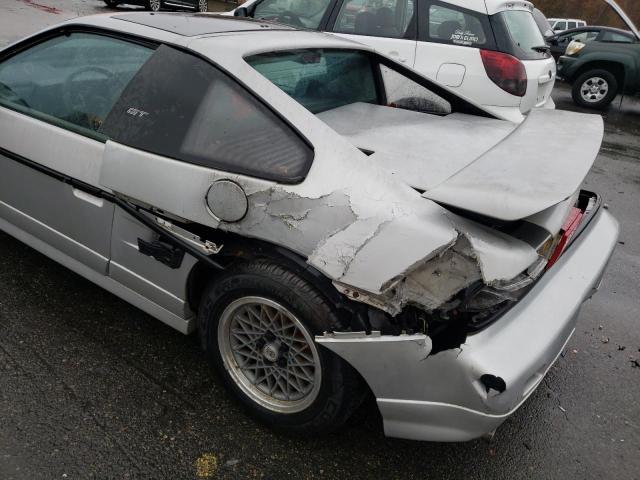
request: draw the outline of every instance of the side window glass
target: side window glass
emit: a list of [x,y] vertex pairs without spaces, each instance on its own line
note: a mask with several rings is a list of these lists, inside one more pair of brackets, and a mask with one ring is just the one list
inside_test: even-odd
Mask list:
[[62,127],[96,137],[106,117],[130,80],[153,53],[153,49],[110,37],[84,33],[73,33],[68,36],[61,36],[36,45],[9,58],[0,65],[0,104]]
[[603,41],[605,42],[628,43],[633,43],[633,41],[630,37],[613,32],[608,31],[604,33],[603,37]]
[[425,87],[416,83],[410,79],[385,65],[380,64],[380,68],[386,95],[388,106],[426,113],[445,115],[450,114],[452,110],[451,104]]
[[577,27],[577,26],[576,22],[568,22],[568,29],[573,29]]
[[428,35],[430,40],[464,46],[481,46],[487,43],[486,33],[482,23],[476,16],[451,8],[439,5],[431,5],[429,9],[429,14]]
[[332,0],[264,0],[256,5],[253,14],[254,18],[273,21],[299,28],[316,29],[318,28]]
[[256,55],[245,59],[251,66],[299,103],[313,113],[318,113],[357,102],[378,103],[379,97],[374,70],[369,56],[360,52],[351,51],[314,49],[297,50]]
[[346,0],[342,5],[337,17],[334,28],[335,32],[342,33],[393,38],[412,38],[415,31],[415,0]]
[[580,32],[582,33],[575,34],[572,38],[573,40],[584,43],[587,43],[596,39],[597,37],[597,32]]
[[294,131],[264,105],[225,74],[205,61],[167,46],[161,46],[133,79],[105,121],[103,132],[115,141],[135,148],[178,160],[220,170],[290,183],[302,181],[309,170],[314,152]]
[[567,26],[566,22],[557,22],[554,27],[554,30],[563,30],[561,31],[567,30]]

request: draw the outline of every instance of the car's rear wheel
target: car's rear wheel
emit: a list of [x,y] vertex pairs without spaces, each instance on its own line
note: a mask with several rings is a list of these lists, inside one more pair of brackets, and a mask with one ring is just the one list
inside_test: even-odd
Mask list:
[[208,10],[208,0],[198,0],[198,11],[201,12],[207,12]]
[[117,7],[117,6],[120,2],[120,0],[104,0],[105,3],[108,7],[113,8]]
[[156,12],[160,11],[161,7],[161,0],[147,0],[147,9]]
[[572,96],[575,102],[582,107],[600,109],[609,105],[615,98],[618,93],[619,86],[616,77],[608,71],[600,69],[596,69],[584,73],[577,78],[573,84],[572,91]]
[[337,327],[339,323],[334,307],[304,279],[278,265],[266,262],[257,262],[239,266],[212,282],[203,295],[198,314],[198,331],[204,349],[226,384],[253,416],[275,428],[296,433],[325,432],[341,426],[361,403],[364,390],[362,380],[352,367],[334,354],[315,343],[314,336]]

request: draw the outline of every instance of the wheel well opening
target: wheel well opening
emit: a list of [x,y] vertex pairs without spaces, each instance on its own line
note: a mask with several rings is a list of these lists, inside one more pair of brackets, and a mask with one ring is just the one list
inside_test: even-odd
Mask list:
[[224,270],[217,270],[201,261],[199,261],[192,269],[187,282],[187,301],[192,311],[197,312],[199,308],[200,301],[208,283],[223,274]]
[[223,254],[216,256],[216,260],[223,266],[224,270],[216,269],[200,261],[193,267],[187,281],[187,299],[190,309],[197,313],[202,297],[208,284],[223,275],[229,270],[238,265],[249,262],[265,261],[281,265],[310,283],[330,302],[334,305],[342,323],[349,326],[352,315],[353,305],[360,309],[365,308],[359,304],[355,304],[340,293],[325,276],[306,263],[305,259],[291,251],[262,242],[243,239],[232,247],[227,243],[231,248],[223,250]]
[[624,89],[625,75],[625,70],[624,65],[616,62],[604,61],[597,61],[585,65],[577,71],[573,79],[574,82],[582,75],[587,72],[593,70],[605,70],[611,73],[616,79],[620,90]]

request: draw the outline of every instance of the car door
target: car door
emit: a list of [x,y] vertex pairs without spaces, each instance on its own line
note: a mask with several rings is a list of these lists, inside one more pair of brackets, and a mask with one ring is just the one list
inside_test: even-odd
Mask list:
[[411,67],[414,66],[416,46],[416,33],[417,17],[416,0],[391,0],[384,2],[373,0],[343,0],[335,8],[327,30],[339,36],[371,46],[379,52]]
[[98,180],[107,138],[101,131],[102,123],[130,79],[153,52],[151,48],[109,36],[93,33],[68,31],[58,36],[36,39],[3,52],[0,58],[0,227],[59,261],[77,270],[82,267],[103,275],[107,273],[114,206],[100,197]]

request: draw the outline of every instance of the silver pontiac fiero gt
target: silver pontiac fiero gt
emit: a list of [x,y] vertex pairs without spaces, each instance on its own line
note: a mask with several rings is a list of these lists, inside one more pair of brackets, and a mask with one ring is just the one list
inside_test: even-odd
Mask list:
[[[324,432],[341,426],[368,395],[375,396],[388,436],[435,441],[466,441],[493,431],[532,394],[572,336],[581,305],[595,293],[618,238],[618,226],[597,195],[580,188],[599,151],[603,133],[601,117],[558,111],[534,110],[520,126],[497,119],[474,103],[363,46],[334,37],[264,22],[202,14],[134,13],[80,18],[46,30],[0,51],[0,229],[6,232],[183,333],[197,331],[203,348],[231,391],[253,416],[283,431]],[[561,160],[547,152],[560,149],[567,153]]]

